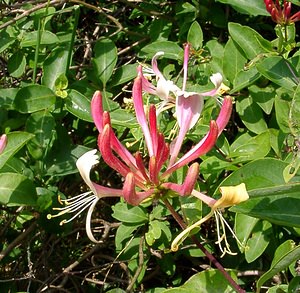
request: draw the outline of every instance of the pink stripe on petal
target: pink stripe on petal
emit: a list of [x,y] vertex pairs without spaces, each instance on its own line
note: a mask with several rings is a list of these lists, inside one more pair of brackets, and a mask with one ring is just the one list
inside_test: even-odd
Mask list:
[[156,113],[156,109],[154,105],[152,104],[151,103],[149,110],[149,122],[150,132],[152,140],[154,152],[155,156],[157,156],[158,146],[158,135]]
[[184,50],[184,57],[183,70],[184,74],[183,81],[182,91],[185,91],[187,79],[188,71],[188,65],[189,57],[190,45],[188,42],[186,45],[185,43]]
[[148,149],[149,155],[150,157],[154,155],[154,151],[151,137],[150,132],[148,126],[148,124],[144,110],[144,105],[142,95],[142,81],[140,76],[138,76],[135,80],[133,86],[133,99],[136,115],[137,120],[141,127],[145,137],[145,141]]

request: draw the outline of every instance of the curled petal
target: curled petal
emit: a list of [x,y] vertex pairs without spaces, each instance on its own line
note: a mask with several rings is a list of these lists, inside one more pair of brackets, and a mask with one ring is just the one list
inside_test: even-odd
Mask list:
[[164,52],[162,51],[157,52],[153,57],[152,60],[152,69],[153,71],[157,77],[158,78],[163,78],[163,76],[159,69],[158,68],[157,62],[157,58],[164,55]]
[[90,178],[90,172],[93,166],[99,163],[99,160],[97,155],[96,154],[97,150],[95,149],[90,151],[89,151],[84,154],[77,160],[76,165],[82,178],[89,187],[92,190],[95,195],[97,195],[97,191],[94,186],[94,185]]
[[224,186],[220,187],[220,191],[222,195],[222,197],[213,205],[212,209],[214,210],[218,208],[224,208],[232,206],[240,203],[249,199],[249,196],[244,183],[242,183],[236,186]]
[[91,227],[91,219],[93,211],[99,199],[98,197],[97,197],[89,208],[86,219],[86,232],[88,237],[92,242],[96,243],[100,243],[103,241],[97,241],[93,235],[93,233]]
[[150,189],[146,191],[140,192],[136,192],[135,190],[136,184],[135,186],[135,181],[134,174],[132,173],[128,173],[125,179],[125,181],[123,187],[123,196],[126,201],[130,204],[135,206],[139,204],[145,199],[149,197],[154,193],[154,189]]
[[150,83],[148,79],[144,77],[142,70],[142,66],[139,66],[137,72],[138,70],[138,76],[141,78],[142,82],[142,88],[145,92],[155,95],[156,93],[156,88],[151,82]]
[[7,138],[6,134],[3,134],[0,138],[0,154],[3,152],[7,144]]
[[222,81],[223,79],[221,74],[219,73],[214,73],[210,78],[211,82],[214,84],[215,88],[213,90],[206,92],[200,94],[203,96],[213,96],[217,94],[219,90],[222,85]]

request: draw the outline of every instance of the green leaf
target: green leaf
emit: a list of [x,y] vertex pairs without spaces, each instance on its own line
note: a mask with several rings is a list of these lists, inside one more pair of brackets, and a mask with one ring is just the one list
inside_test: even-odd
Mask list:
[[96,72],[97,77],[101,80],[103,86],[105,89],[106,84],[111,76],[117,62],[117,49],[114,43],[110,39],[104,38],[103,39],[99,39],[96,43],[93,49],[94,54],[93,63],[94,68]]
[[160,51],[164,52],[164,57],[167,58],[177,60],[181,58],[183,53],[183,49],[174,42],[168,41],[157,41],[143,47],[139,53],[139,57],[144,58],[142,57],[152,58],[156,53]]
[[[250,199],[238,205],[231,208],[230,210],[235,212],[247,214],[247,215],[267,220],[273,223],[283,226],[300,227],[300,217],[299,213],[300,197],[300,183],[294,183],[286,184],[278,182],[275,186],[269,187],[263,187],[248,191],[249,193]],[[271,172],[265,168],[264,170],[269,173]],[[247,188],[247,180],[242,181],[246,183]],[[280,178],[281,181],[285,179]]]
[[129,128],[132,128],[139,127],[139,125],[137,122],[136,118],[132,113],[128,113],[126,110],[122,109],[116,109],[110,113],[112,124],[115,125],[125,126]]
[[287,240],[279,246],[276,250],[274,254],[273,261],[272,259],[271,268],[276,263],[285,255],[290,251],[295,248],[295,242],[291,240]]
[[111,80],[110,80],[109,84],[111,87],[126,83],[127,82],[134,79],[137,75],[137,70],[138,64],[126,64],[116,69],[116,70],[112,76]]
[[[229,285],[228,280],[224,276],[219,270],[209,269],[196,274],[186,281],[185,284],[177,288],[167,289],[161,292],[164,293],[190,293],[209,292],[213,292],[232,293],[236,291]],[[235,279],[236,279],[235,273],[233,271],[229,271],[230,275]]]
[[234,163],[237,163],[243,161],[252,160],[264,157],[268,154],[271,148],[270,141],[270,134],[268,130],[254,137],[249,136],[247,133],[241,136],[231,145],[229,157],[235,158]]
[[4,109],[12,110],[13,108],[13,106],[14,100],[18,91],[18,88],[5,88],[1,89],[0,90],[0,107],[4,106],[6,108]]
[[300,257],[300,246],[296,247],[285,254],[276,262],[272,264],[269,270],[261,276],[257,282],[257,292],[259,292],[261,287],[267,280],[271,278],[278,273],[285,269],[293,262],[299,259]]
[[266,40],[258,33],[253,29],[247,26],[243,26],[239,24],[235,23],[229,23],[228,28],[230,35],[235,43],[237,43],[244,53],[246,57],[250,60],[254,59],[254,58],[263,53],[272,52],[272,47],[270,42]]
[[233,87],[234,87],[230,92],[230,93],[234,93],[241,90],[242,89],[251,85],[257,80],[261,77],[261,75],[256,68],[257,67],[252,67],[250,68],[245,70],[243,69],[237,73],[233,82]]
[[255,16],[260,15],[268,16],[269,14],[266,9],[265,4],[260,0],[253,0],[249,1],[245,0],[217,0],[217,2],[219,2],[230,5],[234,8],[239,12]]
[[257,134],[264,132],[268,129],[268,127],[264,119],[262,111],[258,105],[254,102],[251,96],[246,96],[248,97],[241,97],[241,99],[237,99],[236,102],[236,109],[242,121],[249,130]]
[[[22,47],[27,47],[36,46],[38,39],[38,31],[31,31],[33,32],[28,32],[25,34],[23,39],[21,40],[20,45]],[[43,45],[59,44],[61,42],[60,41],[57,36],[53,33],[49,31],[42,31],[41,33],[41,37],[40,44]]]
[[20,89],[17,94],[14,103],[15,109],[22,113],[30,113],[50,108],[55,105],[56,98],[53,92],[47,87],[40,85],[34,84]]
[[252,229],[251,237],[248,239],[245,250],[245,257],[247,262],[250,263],[257,259],[264,252],[268,245],[270,241],[272,232],[272,225],[267,221],[259,221],[255,226],[253,230]]
[[0,173],[0,201],[2,204],[6,204],[10,206],[29,205],[35,205],[36,201],[36,192],[35,187],[32,181],[25,176],[17,173]]
[[113,208],[113,217],[120,221],[127,223],[136,223],[134,224],[144,223],[148,222],[148,215],[146,211],[146,210],[141,207],[137,206],[133,207],[124,203],[120,203],[122,202],[116,204]]
[[0,53],[1,53],[5,50],[16,40],[16,35],[15,37],[12,33],[8,32],[9,28],[4,29],[0,30]]
[[289,124],[291,132],[295,137],[300,137],[300,82],[293,94],[290,108],[289,117]]
[[278,56],[273,56],[264,59],[258,64],[256,66],[259,72],[267,78],[276,84],[286,89],[291,90],[297,86],[299,78],[295,76],[296,70],[287,60],[282,57]]
[[55,126],[55,120],[53,116],[47,111],[40,111],[34,113],[27,119],[25,129],[28,133],[32,133],[36,136],[27,144],[27,148],[32,157],[38,160],[44,158],[47,154],[51,146],[51,142],[54,138]]
[[24,74],[26,65],[26,59],[24,55],[21,51],[18,51],[15,53],[9,58],[7,66],[8,72],[9,72],[11,76],[16,78],[20,77]]
[[115,236],[115,240],[116,250],[121,250],[123,246],[124,248],[125,242],[126,240],[126,243],[128,239],[131,238],[133,233],[141,224],[135,225],[137,224],[122,223],[118,228]]
[[256,224],[259,220],[258,219],[244,214],[236,213],[235,220],[235,232],[237,237],[243,246],[239,246],[240,251],[242,252],[245,250],[246,244],[252,232],[252,231]]
[[58,78],[63,74],[66,75],[67,71],[67,65],[69,52],[70,51],[65,48],[59,48],[57,49],[52,51],[46,59],[43,64],[43,68],[42,85],[44,85],[53,90],[55,90],[55,83]]
[[34,137],[34,136],[35,135],[24,132],[13,132],[7,134],[7,145],[3,152],[0,155],[0,169],[2,168],[7,161],[25,145],[28,141]]
[[275,91],[273,87],[272,86],[264,87],[266,88],[261,88],[255,85],[253,85],[249,87],[249,91],[251,96],[253,99],[253,101],[257,103],[266,114],[270,114],[272,110],[275,99]]
[[[258,159],[243,166],[228,176],[219,186],[226,186],[237,185],[243,182],[246,184],[247,189],[253,196],[262,191],[260,188],[266,188],[267,191],[269,187],[274,187],[278,185],[286,185],[282,173],[287,164],[283,161],[271,158],[266,158],[262,159]],[[232,208],[237,210],[235,211],[238,212],[238,208],[241,204],[240,205]],[[258,189],[256,193],[254,193],[254,189]]]
[[193,47],[196,50],[200,50],[198,49],[202,48],[203,40],[203,33],[200,24],[196,21],[194,21],[191,25],[188,32],[187,39],[188,43],[190,43]]
[[[76,166],[76,162],[79,157],[91,149],[80,145],[72,146],[67,142],[63,138],[63,140],[56,141],[56,145],[52,147],[51,152],[45,161],[45,167],[47,172],[46,175],[51,176],[65,176],[71,174],[77,173],[78,171]],[[62,136],[57,136],[62,139]]]
[[291,102],[285,98],[288,96],[285,90],[278,90],[276,93],[275,98],[275,111],[276,119],[281,131],[285,133],[289,133],[291,132],[290,127],[290,122],[288,118],[290,114],[290,108]]
[[91,114],[90,106],[91,100],[84,95],[77,91],[73,89],[69,90],[68,91],[68,95],[65,100],[66,104],[65,105],[67,110],[75,116],[85,121],[92,122],[93,122],[93,120]]
[[232,39],[230,38],[226,44],[225,46],[224,53],[223,66],[223,70],[224,74],[228,80],[229,80],[232,84],[235,79],[237,74],[244,69],[245,63],[246,65],[247,59],[241,53],[235,45]]

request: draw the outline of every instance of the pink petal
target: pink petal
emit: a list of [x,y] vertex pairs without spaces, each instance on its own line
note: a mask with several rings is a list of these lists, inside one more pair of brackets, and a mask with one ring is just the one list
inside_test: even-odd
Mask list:
[[102,132],[103,128],[103,111],[102,96],[100,91],[96,91],[93,96],[91,103],[91,111],[92,117],[97,128],[100,134]]
[[3,152],[7,144],[7,138],[6,134],[2,134],[4,135],[1,135],[0,140],[0,154]]
[[195,146],[189,151],[173,165],[168,168],[162,175],[162,177],[166,177],[176,170],[196,159],[200,156],[206,154],[214,145],[217,139],[218,135],[218,127],[216,122],[215,121],[211,121],[210,125],[210,129],[207,135]]
[[135,191],[135,186],[136,188],[134,174],[132,173],[128,173],[125,179],[125,181],[123,187],[123,196],[126,201],[130,204],[135,206],[140,204],[142,201],[150,196],[154,193],[154,189],[150,189],[146,191],[138,192]]
[[217,125],[218,125],[219,133],[218,135],[220,135],[224,129],[228,122],[231,116],[232,108],[232,100],[230,96],[226,96],[224,99],[221,109],[216,121]]
[[141,127],[145,137],[145,141],[148,149],[149,155],[150,157],[154,155],[154,152],[153,145],[150,132],[148,126],[148,124],[144,110],[144,105],[142,95],[142,80],[140,76],[140,74],[135,80],[133,86],[133,99],[136,115],[137,120]]

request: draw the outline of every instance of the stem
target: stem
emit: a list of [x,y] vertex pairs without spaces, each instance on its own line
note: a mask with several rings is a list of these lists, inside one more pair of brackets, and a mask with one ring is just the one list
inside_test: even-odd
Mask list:
[[[202,251],[210,261],[224,276],[233,288],[239,293],[244,293],[247,291],[245,291],[241,288],[239,286],[232,278],[228,273],[213,255],[209,253],[206,249],[194,235],[191,238],[197,246],[198,248],[202,250]],[[187,225],[175,210],[167,199],[163,200],[166,206],[169,210],[176,221],[182,229],[186,229]]]

